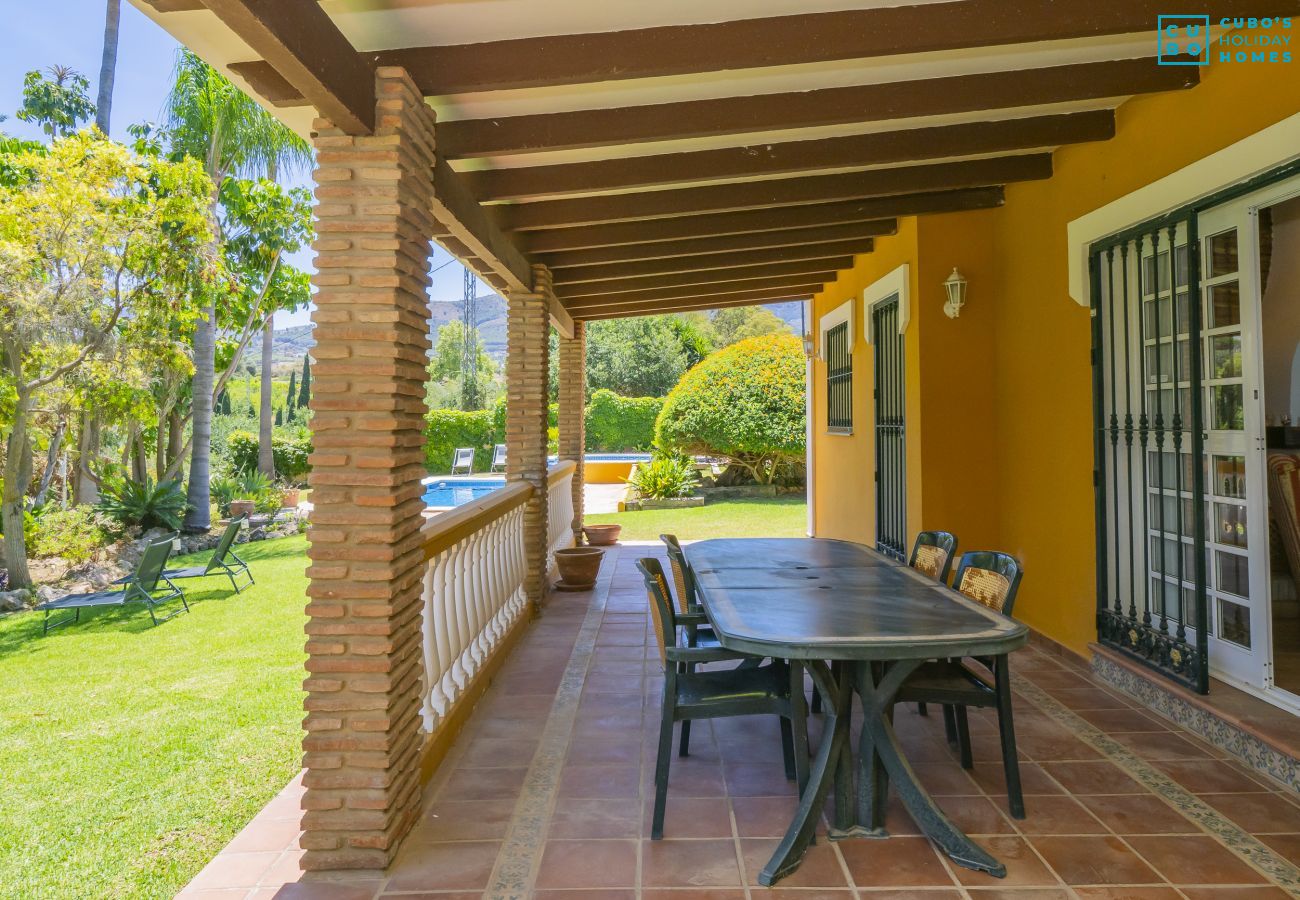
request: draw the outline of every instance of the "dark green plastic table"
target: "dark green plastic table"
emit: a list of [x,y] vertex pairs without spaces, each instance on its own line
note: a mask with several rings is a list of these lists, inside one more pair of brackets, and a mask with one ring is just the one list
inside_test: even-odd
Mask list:
[[[922,831],[958,865],[1004,877],[1005,867],[966,836],[936,805],[903,755],[891,723],[892,700],[905,678],[927,659],[1005,654],[1026,644],[1027,628],[861,544],[823,539],[719,539],[689,544],[684,551],[695,575],[700,600],[722,647],[762,656],[805,661],[827,712],[827,720],[800,804],[782,842],[760,874],[760,883],[770,886],[799,867],[832,785],[836,788],[832,840],[855,836],[884,838],[885,801],[891,784]],[[864,710],[857,764],[853,762],[849,728],[854,693]],[[829,661],[842,663],[833,674]]]

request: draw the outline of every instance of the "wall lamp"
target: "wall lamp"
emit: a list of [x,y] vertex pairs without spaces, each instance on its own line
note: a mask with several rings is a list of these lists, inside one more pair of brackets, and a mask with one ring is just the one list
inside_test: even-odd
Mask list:
[[957,318],[965,304],[965,300],[968,281],[955,267],[944,283],[947,299],[944,305],[944,313],[951,319]]

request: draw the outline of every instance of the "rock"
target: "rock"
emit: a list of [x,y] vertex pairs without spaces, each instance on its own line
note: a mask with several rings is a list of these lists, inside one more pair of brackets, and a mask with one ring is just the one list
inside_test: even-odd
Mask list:
[[70,592],[50,585],[42,585],[35,589],[36,599],[40,602],[56,599]]
[[29,573],[33,583],[52,583],[63,579],[72,566],[68,560],[58,557],[49,557],[38,559],[29,560]]
[[13,591],[0,592],[0,611],[17,611],[25,609],[29,602],[30,598],[30,592],[24,589],[18,589]]

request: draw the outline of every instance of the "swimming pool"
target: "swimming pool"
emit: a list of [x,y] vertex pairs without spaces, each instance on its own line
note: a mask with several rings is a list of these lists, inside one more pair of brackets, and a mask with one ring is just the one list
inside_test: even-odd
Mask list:
[[455,507],[479,498],[493,491],[504,487],[505,483],[504,479],[438,479],[425,484],[423,499],[427,507]]

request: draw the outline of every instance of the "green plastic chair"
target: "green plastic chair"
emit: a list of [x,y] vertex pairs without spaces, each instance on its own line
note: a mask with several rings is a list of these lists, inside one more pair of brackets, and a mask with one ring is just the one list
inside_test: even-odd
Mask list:
[[[149,545],[142,555],[133,574],[125,584],[124,590],[111,590],[67,595],[39,604],[33,608],[44,611],[43,634],[52,629],[79,622],[80,609],[109,606],[122,606],[129,602],[138,601],[146,604],[152,621],[155,626],[189,609],[183,593],[163,572],[172,549],[172,537]],[[174,599],[180,599],[182,607],[160,618],[155,613],[156,608]],[[51,613],[61,610],[74,610],[73,614],[51,622]]]
[[[806,715],[802,691],[803,667],[775,659],[768,665],[696,672],[696,664],[754,658],[719,647],[691,647],[680,644],[679,629],[703,623],[703,615],[675,613],[662,567],[656,558],[643,558],[636,563],[643,576],[665,673],[661,722],[655,776],[655,802],[652,821],[652,840],[662,839],[674,723],[681,721],[684,730],[691,720],[747,715],[779,715],[786,776],[797,781],[802,791],[808,775]],[[687,742],[683,740],[680,753],[687,756]]]

